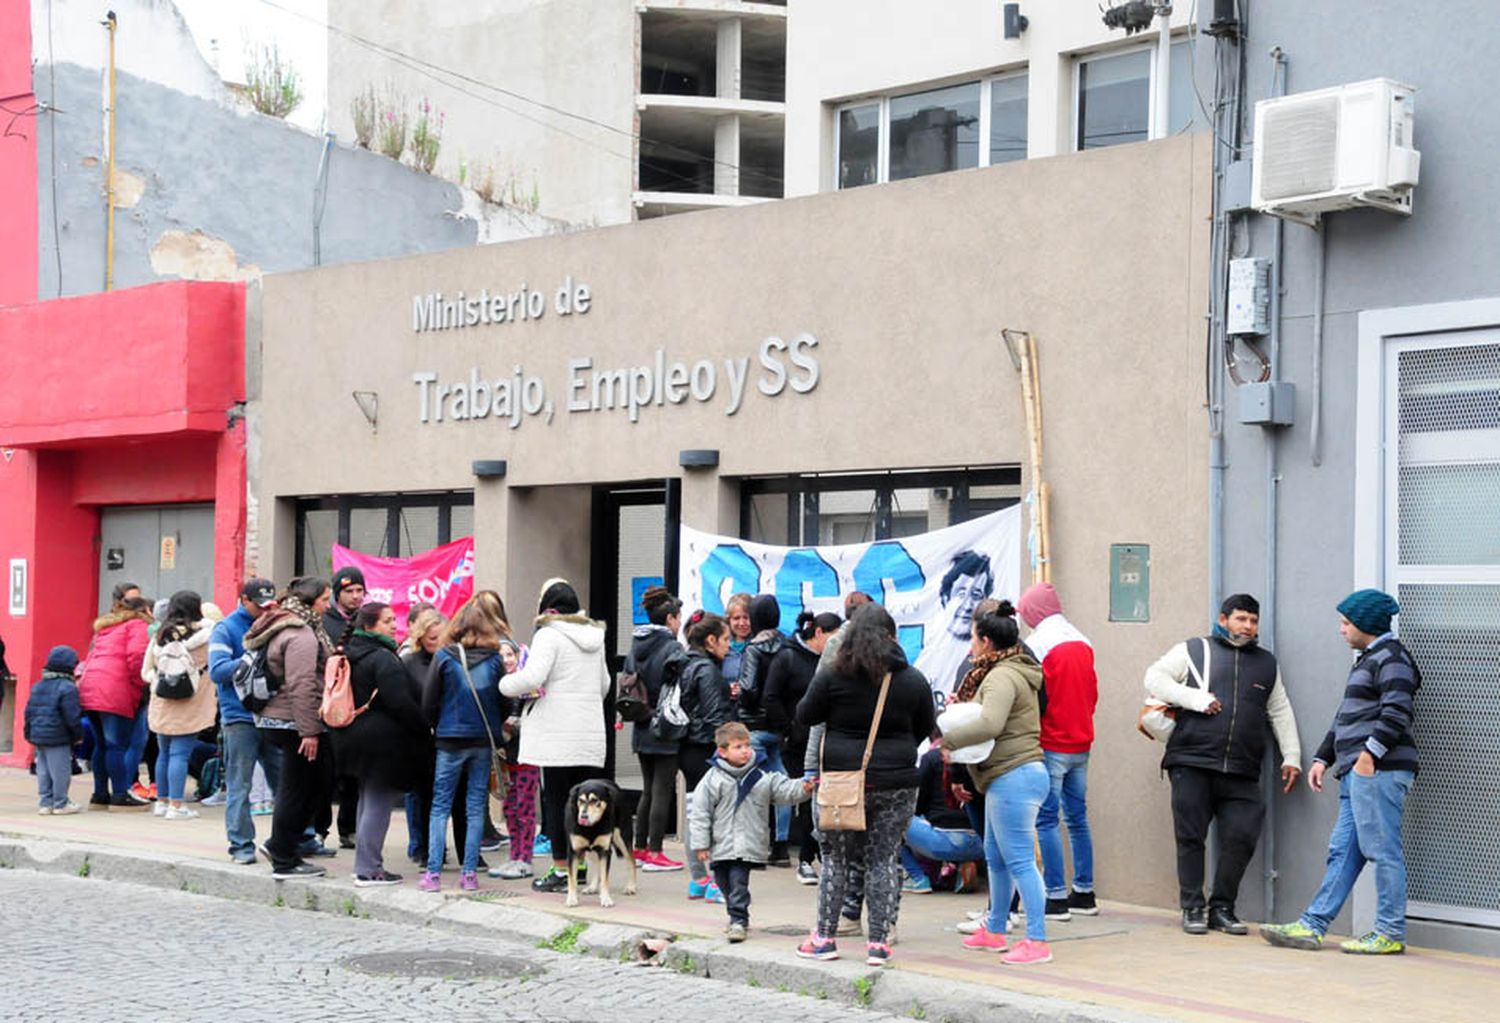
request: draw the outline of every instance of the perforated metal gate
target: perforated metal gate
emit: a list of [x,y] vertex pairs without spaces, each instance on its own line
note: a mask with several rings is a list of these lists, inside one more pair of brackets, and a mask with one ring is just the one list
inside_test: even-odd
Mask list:
[[1408,804],[1405,827],[1410,915],[1500,928],[1500,652],[1500,338],[1416,338],[1388,348],[1387,397],[1386,451],[1398,453],[1386,462],[1387,523],[1386,568],[1401,606],[1400,632],[1423,672],[1415,725],[1422,766]]

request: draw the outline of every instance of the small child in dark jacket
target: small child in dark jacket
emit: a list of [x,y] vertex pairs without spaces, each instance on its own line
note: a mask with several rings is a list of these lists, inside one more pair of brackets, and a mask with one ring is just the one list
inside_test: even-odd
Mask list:
[[715,731],[716,752],[712,767],[695,788],[689,819],[689,844],[701,861],[711,861],[716,883],[724,895],[729,919],[726,936],[731,943],[746,940],[750,906],[749,871],[764,868],[772,853],[768,810],[773,805],[794,805],[810,800],[814,782],[765,770],[765,755],[757,756],[752,748],[748,729],[741,722],[728,722]]
[[79,655],[69,646],[57,646],[50,651],[40,679],[31,689],[24,713],[24,738],[35,747],[36,772],[39,794],[39,815],[77,814],[81,807],[67,797],[71,778],[72,748],[82,737],[82,723],[78,689],[73,677]]

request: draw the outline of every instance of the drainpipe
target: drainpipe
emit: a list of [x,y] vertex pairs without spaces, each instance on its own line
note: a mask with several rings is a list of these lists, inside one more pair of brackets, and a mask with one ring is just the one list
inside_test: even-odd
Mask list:
[[[1260,619],[1261,644],[1275,652],[1278,591],[1279,515],[1279,427],[1263,426],[1263,436],[1266,463],[1265,504],[1266,587]],[[1263,831],[1265,920],[1275,920],[1276,844],[1276,806],[1280,785],[1279,761],[1269,752],[1270,770],[1262,770],[1265,812]],[[1282,268],[1284,253],[1284,220],[1279,217],[1272,217],[1272,256],[1269,287],[1269,381],[1274,383],[1280,380],[1280,350],[1282,319]],[[1286,94],[1287,61],[1282,49],[1275,47],[1269,52],[1273,63],[1271,90],[1272,99]]]
[[113,261],[116,198],[115,189],[116,137],[116,46],[117,20],[115,12],[110,10],[103,23],[108,33],[108,97],[107,126],[108,144],[106,166],[106,259],[104,291],[111,291],[113,284]]
[[314,188],[313,231],[313,266],[321,266],[321,224],[326,204],[328,176],[332,148],[334,143],[334,133],[326,132],[324,145],[320,159]]

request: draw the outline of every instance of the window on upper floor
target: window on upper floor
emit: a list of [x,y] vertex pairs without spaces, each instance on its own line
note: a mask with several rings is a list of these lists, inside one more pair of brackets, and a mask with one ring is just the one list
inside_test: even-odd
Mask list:
[[1022,73],[912,93],[890,96],[843,106],[837,112],[835,183],[839,189],[1024,159],[1027,151],[1027,75]]
[[1074,148],[1079,151],[1151,139],[1154,101],[1168,103],[1168,132],[1174,135],[1194,125],[1196,101],[1192,73],[1192,45],[1184,39],[1171,46],[1169,81],[1165,97],[1159,97],[1156,85],[1156,57],[1154,47],[1148,46],[1079,59],[1075,64]]

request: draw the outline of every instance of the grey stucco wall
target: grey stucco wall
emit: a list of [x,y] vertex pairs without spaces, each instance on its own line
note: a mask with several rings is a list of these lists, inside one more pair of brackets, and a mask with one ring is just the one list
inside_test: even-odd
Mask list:
[[[1315,235],[1302,225],[1286,224],[1281,377],[1297,387],[1296,424],[1276,434],[1280,455],[1279,599],[1270,617],[1308,762],[1335,712],[1351,656],[1338,634],[1335,604],[1353,587],[1357,315],[1369,309],[1500,295],[1495,238],[1500,232],[1500,210],[1493,176],[1500,154],[1500,107],[1492,101],[1491,56],[1500,14],[1488,0],[1453,0],[1429,11],[1391,0],[1339,0],[1316,5],[1256,3],[1250,6],[1247,100],[1270,95],[1272,64],[1267,51],[1279,45],[1288,57],[1288,90],[1300,92],[1377,77],[1391,77],[1416,88],[1415,140],[1423,159],[1411,218],[1374,211],[1341,212],[1325,218],[1326,244],[1322,465],[1314,466],[1309,454]],[[1227,429],[1225,590],[1263,592],[1268,578],[1265,532],[1266,442],[1261,427],[1230,425]],[[1317,797],[1302,786],[1277,802],[1277,917],[1290,919],[1308,902],[1323,874],[1327,835],[1337,811],[1336,785]],[[1270,219],[1252,216],[1250,255],[1273,255]],[[1257,859],[1242,888],[1242,909],[1253,913],[1261,901],[1261,864]],[[1230,387],[1230,421],[1237,406]],[[1347,909],[1338,926],[1351,926]]]
[[[117,166],[142,181],[143,189],[134,206],[117,209],[113,283],[122,288],[191,273],[157,273],[150,254],[166,232],[201,232],[232,247],[234,263],[267,273],[313,266],[313,197],[323,140],[270,117],[242,112],[124,73],[118,74]],[[102,78],[99,70],[63,63],[55,66],[57,116],[39,119],[39,297],[97,292],[104,287],[106,222],[104,194],[105,122],[101,110]],[[464,205],[459,188],[373,153],[334,146],[321,232],[323,264],[382,258],[475,244],[477,223],[449,215]],[[224,278],[224,251],[213,245],[205,256],[187,255],[188,264],[202,264],[205,276]],[[36,78],[39,93],[46,93],[49,75],[39,67]],[[54,124],[56,163],[52,162]]]

